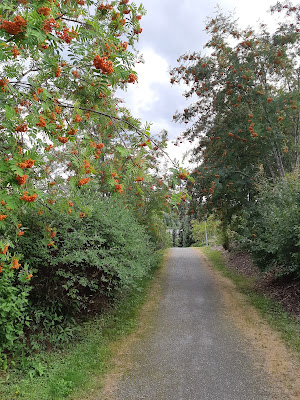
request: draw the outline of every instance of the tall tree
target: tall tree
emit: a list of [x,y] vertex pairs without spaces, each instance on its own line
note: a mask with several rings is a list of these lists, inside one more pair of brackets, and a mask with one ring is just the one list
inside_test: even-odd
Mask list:
[[189,87],[184,95],[193,102],[182,112],[177,112],[173,117],[178,122],[191,123],[190,127],[183,133],[183,137],[195,143],[192,159],[198,165],[192,175],[195,179],[195,185],[189,184],[194,203],[202,205],[201,209],[217,212],[226,226],[234,215],[251,201],[257,190],[256,181],[258,175],[263,174],[275,181],[277,177],[283,177],[286,173],[299,167],[299,99],[300,87],[299,50],[300,36],[299,32],[300,6],[293,6],[290,1],[278,2],[270,12],[281,16],[276,29],[272,34],[262,23],[257,31],[253,28],[241,29],[233,16],[219,12],[215,17],[208,20],[206,30],[210,37],[205,46],[205,53],[196,52],[183,54],[178,61],[180,65],[171,71],[171,84],[184,83]]

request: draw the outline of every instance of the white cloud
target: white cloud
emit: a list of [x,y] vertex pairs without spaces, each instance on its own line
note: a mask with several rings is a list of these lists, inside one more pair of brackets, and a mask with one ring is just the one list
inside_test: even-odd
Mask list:
[[270,26],[274,27],[275,25],[274,21],[275,17],[271,15],[268,11],[276,2],[276,0],[253,0],[249,1],[233,0],[224,0],[218,4],[222,4],[223,3],[227,10],[234,11],[236,12],[236,16],[239,20],[239,24],[244,27],[251,26],[257,26],[257,21],[263,22]]
[[163,57],[158,54],[151,48],[146,48],[141,50],[145,62],[138,64],[135,69],[138,74],[138,83],[135,84],[129,87],[125,95],[126,103],[128,107],[132,112],[135,117],[143,118],[145,113],[153,108],[160,98],[160,94],[152,85],[156,84],[160,86],[169,85],[169,78],[168,71],[169,67],[167,62]]
[[[273,16],[267,12],[271,5],[275,4],[277,0],[252,0],[248,2],[241,0],[212,0],[205,2],[193,0],[141,0],[147,11],[147,15],[141,20],[143,31],[137,47],[145,59],[145,64],[137,64],[136,69],[139,80],[138,84],[130,85],[126,93],[119,94],[125,99],[126,105],[135,117],[140,118],[142,122],[152,122],[151,134],[156,134],[165,128],[169,133],[170,140],[176,137],[187,127],[183,125],[172,123],[172,117],[176,110],[182,111],[188,103],[182,95],[186,88],[182,85],[170,86],[169,69],[177,66],[176,58],[185,52],[192,51],[203,51],[203,46],[208,38],[205,33],[205,21],[207,17],[212,17],[218,3],[225,13],[234,11],[241,27],[256,26],[258,19],[274,27],[277,15]],[[171,158],[175,158],[181,161],[186,149],[192,146],[188,143],[182,144],[179,148],[170,143],[167,150]],[[184,163],[187,168],[188,164],[188,158]],[[298,0],[292,0],[293,4]]]
[[[184,167],[188,169],[191,169],[193,165],[189,162],[190,158],[190,153],[193,148],[193,145],[188,142],[184,142],[177,146],[176,146],[170,141],[168,141],[166,151],[171,159],[174,161],[179,162],[179,165]],[[171,162],[167,161],[170,167],[171,167]]]

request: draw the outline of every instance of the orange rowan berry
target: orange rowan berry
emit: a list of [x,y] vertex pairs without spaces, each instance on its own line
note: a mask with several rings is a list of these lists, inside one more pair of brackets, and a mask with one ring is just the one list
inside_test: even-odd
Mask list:
[[130,83],[135,83],[137,79],[135,75],[131,73],[128,77],[127,82]]
[[58,141],[64,144],[68,142],[69,138],[68,137],[64,137],[58,136]]
[[20,199],[30,203],[35,201],[37,197],[37,194],[36,194],[29,196],[28,197],[28,193],[26,190],[24,193],[23,191],[23,196],[20,197]]
[[76,122],[81,122],[82,118],[80,115],[75,115],[74,120]]
[[35,125],[40,127],[44,127],[48,124],[47,123],[46,119],[42,116],[39,117],[39,122]]
[[27,168],[32,168],[33,164],[34,166],[35,160],[29,159],[27,159],[17,165],[22,169]]
[[40,15],[41,14],[45,16],[48,16],[50,14],[51,10],[51,8],[47,7],[41,7],[40,8],[39,7],[37,11]]
[[20,55],[20,53],[18,49],[18,46],[14,45],[11,50],[12,54],[13,54],[14,58],[17,58],[18,55]]
[[2,251],[1,250],[0,254],[6,254],[7,251],[9,247],[9,243],[8,245],[6,245]]
[[21,176],[17,175],[16,179],[19,184],[19,185],[23,185],[26,181],[28,177],[29,176],[25,175]]
[[15,258],[16,259],[13,259],[12,265],[11,269],[17,269],[22,265],[18,262],[19,260]]
[[134,29],[134,34],[138,34],[142,33],[142,28],[138,28],[140,29]]
[[55,28],[59,26],[58,24],[53,17],[52,17],[47,20],[44,21],[42,29],[45,33],[49,33],[51,32],[53,28]]
[[16,132],[26,132],[27,130],[27,124],[23,123],[25,124],[22,124],[18,125],[15,129]]
[[72,73],[75,78],[79,78],[80,76],[80,74],[78,70],[74,70],[76,71],[72,71]]
[[102,71],[102,73],[110,75],[114,70],[112,61],[108,60],[107,62],[107,57],[101,57],[98,55],[96,55],[93,61],[93,63],[96,69],[98,69]]
[[83,178],[76,184],[79,186],[87,184],[90,180],[90,178]]
[[61,68],[57,67],[56,71],[55,72],[55,77],[60,77],[61,75]]
[[27,24],[27,21],[23,19],[20,15],[16,15],[18,16],[15,16],[13,22],[9,21],[3,20],[1,26],[0,24],[0,29],[2,29],[9,33],[9,34],[16,35],[17,35],[22,32],[24,28]]

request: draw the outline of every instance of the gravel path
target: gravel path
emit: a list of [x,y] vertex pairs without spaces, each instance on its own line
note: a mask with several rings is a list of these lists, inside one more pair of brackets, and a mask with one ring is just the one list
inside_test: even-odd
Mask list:
[[250,345],[240,334],[226,317],[222,303],[212,277],[206,267],[202,266],[199,253],[190,248],[171,248],[161,299],[157,312],[153,318],[152,325],[142,339],[137,342],[133,351],[132,368],[123,378],[117,391],[116,400],[243,400],[272,400],[274,396],[268,391],[266,378],[258,363],[254,366],[254,357],[249,355],[253,350]]

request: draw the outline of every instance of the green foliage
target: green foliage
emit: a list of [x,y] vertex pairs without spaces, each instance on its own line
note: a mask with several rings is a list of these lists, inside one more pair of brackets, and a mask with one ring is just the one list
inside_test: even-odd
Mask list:
[[171,246],[172,244],[172,239],[170,234],[168,233],[166,224],[165,223],[163,218],[159,215],[152,213],[154,214],[147,219],[146,228],[149,235],[151,239],[152,243],[154,243],[157,250],[162,250],[167,248]]
[[143,129],[115,95],[117,89],[124,89],[138,79],[133,67],[139,58],[134,46],[142,30],[140,20],[145,13],[144,7],[118,0],[102,5],[97,0],[36,1],[2,0],[0,6],[0,197],[0,350],[24,352],[25,346],[36,352],[47,337],[49,343],[65,341],[75,333],[69,317],[91,313],[100,309],[118,293],[132,290],[140,279],[147,274],[155,259],[155,249],[166,247],[168,240],[162,221],[162,211],[169,209],[168,181],[165,175],[158,179],[159,157],[166,142],[166,132],[153,141],[148,125]]
[[18,275],[20,274],[6,273],[0,281],[0,357],[2,354],[3,350],[7,350],[13,351],[15,341],[22,336],[24,327],[29,325],[28,306],[29,304],[28,297],[30,290],[30,286],[20,281]]
[[191,232],[191,224],[190,217],[187,215],[181,215],[180,222],[180,226],[178,232],[178,246],[181,247],[189,247],[193,242],[193,240]]
[[[113,198],[96,198],[92,199],[83,199],[81,205],[87,209],[84,217],[75,212],[65,215],[56,208],[41,216],[28,212],[24,216],[22,223],[29,229],[20,241],[23,253],[30,264],[35,266],[36,271],[32,283],[33,288],[30,296],[33,306],[52,307],[59,313],[67,314],[88,313],[99,310],[108,301],[104,299],[114,297],[117,292],[132,289],[143,276],[147,274],[152,265],[155,258],[153,245],[142,227],[125,207],[123,201]],[[49,235],[49,243],[47,247],[37,238]],[[56,235],[51,239],[52,229],[49,224],[54,224]]]
[[82,397],[92,389],[101,385],[101,378],[111,367],[113,354],[110,346],[114,341],[127,336],[136,328],[140,310],[146,299],[154,274],[161,263],[163,253],[159,252],[156,263],[153,267],[150,274],[142,279],[137,283],[136,288],[129,293],[119,295],[115,302],[114,307],[107,310],[101,316],[84,323],[81,328],[76,341],[66,343],[63,349],[52,352],[43,352],[26,358],[27,364],[21,375],[19,371],[11,371],[3,380],[0,376],[0,398],[7,399],[37,400],[62,399],[67,398],[71,394],[83,393]]
[[[38,351],[47,342],[54,346],[64,343],[76,333],[73,317],[77,319],[100,311],[120,293],[125,293],[134,289],[156,263],[157,259],[155,245],[143,226],[136,219],[121,199],[93,196],[81,200],[80,207],[85,209],[85,214],[79,211],[74,203],[72,213],[63,212],[64,201],[40,215],[35,208],[28,209],[19,217],[25,232],[14,245],[15,257],[21,250],[23,256],[32,267],[33,277],[27,280],[26,267],[17,273],[13,270],[7,271],[0,281],[0,293],[1,297],[0,320],[1,350],[20,354],[24,351]],[[159,245],[163,247],[165,238],[160,237]],[[1,256],[10,258],[10,253]],[[29,333],[31,337],[30,343],[28,339]]]
[[300,277],[300,211],[299,207],[300,201],[300,186],[299,173],[288,175],[284,178],[277,181],[275,185],[264,181],[259,187],[260,193],[252,207],[244,210],[241,217],[236,220],[233,227],[237,232],[236,238],[243,247],[251,251],[254,260],[258,267],[263,271],[274,269],[277,276],[282,276],[287,275]]
[[[221,241],[221,236],[220,221],[216,220],[214,216],[210,215],[207,219],[206,224],[207,238],[209,244],[219,244]],[[196,220],[192,220],[191,223],[192,229],[191,227],[191,232],[194,242],[199,245],[202,245],[206,243],[205,230],[205,222],[203,221],[200,222]]]
[[190,52],[182,55],[178,60],[179,65],[171,71],[171,84],[184,82],[188,89],[183,95],[192,101],[183,111],[174,114],[175,121],[189,123],[189,127],[179,139],[194,142],[194,151],[191,159],[197,166],[191,175],[195,181],[194,185],[187,183],[192,200],[189,208],[197,215],[216,213],[223,224],[224,236],[227,242],[226,231],[231,219],[243,209],[251,204],[257,193],[256,180],[261,171],[273,181],[297,168],[299,157],[299,70],[298,59],[300,44],[300,34],[297,25],[300,13],[299,5],[293,7],[289,1],[282,1],[271,8],[271,12],[282,15],[274,32],[269,31],[267,25],[261,24],[257,30],[250,26],[243,30],[232,15],[226,15],[221,11],[207,21],[206,30],[210,37],[204,47],[206,52]]

